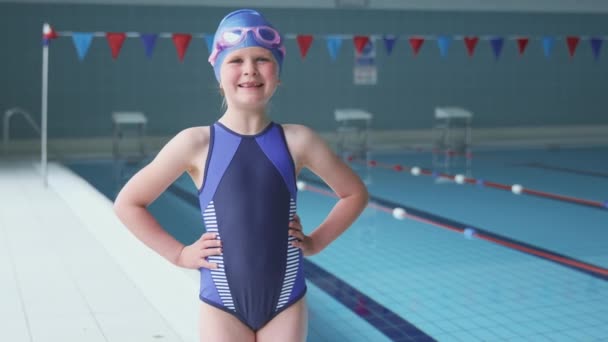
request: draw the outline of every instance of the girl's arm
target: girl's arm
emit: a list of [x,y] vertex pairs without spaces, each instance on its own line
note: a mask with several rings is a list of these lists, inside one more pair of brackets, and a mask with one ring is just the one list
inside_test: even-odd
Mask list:
[[290,147],[294,152],[294,156],[299,167],[306,167],[320,177],[335,193],[339,198],[339,200],[322,223],[310,234],[313,249],[307,254],[311,255],[320,252],[339,236],[352,224],[365,208],[368,202],[368,192],[360,178],[334,153],[320,136],[307,127],[298,125],[289,125],[291,141]]
[[191,171],[193,163],[197,154],[202,152],[208,143],[208,137],[201,133],[201,129],[190,128],[181,132],[165,145],[152,162],[135,174],[126,184],[117,196],[114,205],[114,209],[117,215],[126,227],[141,241],[173,264],[180,265],[180,255],[185,246],[165,231],[146,208],[155,200],[179,177],[186,171]]

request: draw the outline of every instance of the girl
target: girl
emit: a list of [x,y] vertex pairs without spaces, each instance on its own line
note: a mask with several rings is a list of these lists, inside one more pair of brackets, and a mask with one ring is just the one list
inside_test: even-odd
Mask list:
[[[200,333],[201,341],[305,341],[307,333],[307,310],[304,297],[306,290],[302,267],[302,257],[319,253],[349,227],[367,205],[368,194],[361,180],[338,158],[318,135],[305,126],[273,123],[267,115],[267,106],[280,82],[279,77],[285,52],[282,38],[277,30],[256,11],[244,9],[230,13],[221,21],[214,37],[213,50],[209,58],[226,104],[226,111],[212,126],[186,128],[167,143],[152,162],[132,177],[117,196],[114,207],[118,216],[131,232],[145,244],[177,266],[201,270],[201,288],[199,296],[201,302]],[[199,190],[199,202],[207,233],[191,245],[185,246],[166,233],[146,208],[184,172],[188,173]],[[309,235],[305,235],[296,212],[296,177],[305,166],[326,182],[340,198],[325,220]]]

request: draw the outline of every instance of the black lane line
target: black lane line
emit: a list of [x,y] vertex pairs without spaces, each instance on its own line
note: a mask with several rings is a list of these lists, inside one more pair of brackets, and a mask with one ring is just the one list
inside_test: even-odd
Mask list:
[[515,164],[515,166],[523,166],[533,168],[545,169],[549,170],[562,172],[582,175],[608,179],[608,173],[593,171],[584,170],[571,168],[557,166],[536,162],[531,162],[529,163],[523,163]]

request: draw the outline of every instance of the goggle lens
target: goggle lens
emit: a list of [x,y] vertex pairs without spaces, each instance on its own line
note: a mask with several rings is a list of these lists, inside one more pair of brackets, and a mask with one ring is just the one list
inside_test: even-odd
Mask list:
[[266,41],[270,43],[274,42],[276,38],[276,31],[272,30],[268,28],[260,28],[258,31],[258,33],[259,37]]
[[241,39],[243,35],[243,30],[237,29],[231,31],[227,31],[222,34],[222,38],[226,43],[233,44],[237,44]]

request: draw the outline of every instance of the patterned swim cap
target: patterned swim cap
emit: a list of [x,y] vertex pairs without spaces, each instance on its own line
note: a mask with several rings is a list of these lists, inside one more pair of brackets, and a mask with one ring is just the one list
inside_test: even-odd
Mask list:
[[216,78],[220,82],[220,70],[223,60],[229,53],[238,49],[249,47],[260,47],[268,49],[273,55],[278,64],[280,72],[285,54],[285,49],[281,35],[259,12],[249,9],[241,9],[230,13],[224,17],[220,23],[214,36],[212,51],[208,60],[213,67]]

